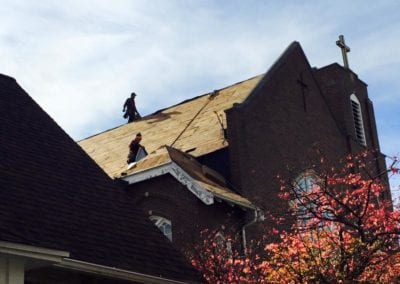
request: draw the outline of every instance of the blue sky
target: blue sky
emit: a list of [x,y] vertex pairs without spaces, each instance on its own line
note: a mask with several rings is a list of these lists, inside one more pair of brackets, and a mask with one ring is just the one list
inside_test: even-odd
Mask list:
[[[382,152],[391,155],[400,155],[400,79],[400,1],[182,1],[99,1],[92,0],[78,1],[12,1],[2,0],[0,7],[0,72],[14,77],[25,89],[73,138],[77,140],[124,123],[122,116],[122,105],[126,97],[134,90],[138,95],[136,100],[140,112],[144,115],[181,101],[265,72],[289,44],[295,40],[300,42],[312,66],[320,67],[335,62],[341,63],[341,54],[335,43],[339,34],[344,34],[351,51],[349,58],[350,68],[369,85],[369,95],[374,104]],[[398,177],[394,184],[400,184]]]

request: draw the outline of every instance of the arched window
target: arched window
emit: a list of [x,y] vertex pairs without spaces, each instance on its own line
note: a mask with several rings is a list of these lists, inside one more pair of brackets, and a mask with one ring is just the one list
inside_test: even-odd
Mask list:
[[365,132],[364,131],[362,116],[361,105],[354,93],[350,97],[352,112],[354,123],[356,139],[361,145],[366,146]]
[[152,222],[159,228],[168,239],[172,242],[172,225],[171,221],[163,217],[154,215],[149,217]]
[[295,200],[293,200],[293,207],[295,208],[295,212],[298,220],[298,225],[302,227],[308,224],[309,220],[313,218],[312,212],[315,207],[315,197],[312,193],[314,187],[317,186],[318,176],[312,171],[306,171],[298,176],[295,180],[293,184],[293,188],[295,193]]
[[298,176],[295,180],[295,185],[294,183],[295,189],[296,191],[300,193],[307,193],[311,191],[313,187],[316,183],[317,176],[316,175],[313,171],[306,171]]
[[[303,173],[296,178],[294,183],[295,199],[292,204],[297,218],[297,224],[299,228],[306,228],[310,225],[315,228],[322,229],[322,228],[331,229],[331,225],[327,225],[324,221],[332,220],[332,212],[327,205],[321,193],[323,191],[324,183],[322,183],[320,177],[312,170]],[[320,221],[315,223],[317,217]],[[313,219],[314,220],[312,224],[309,222]]]

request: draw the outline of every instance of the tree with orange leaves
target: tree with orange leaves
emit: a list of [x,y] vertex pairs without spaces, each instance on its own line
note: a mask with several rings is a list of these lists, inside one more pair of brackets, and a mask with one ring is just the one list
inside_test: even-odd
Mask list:
[[[280,197],[288,202],[289,215],[284,218],[280,216],[270,216],[277,222],[276,227],[267,231],[265,235],[275,234],[279,241],[272,243],[264,244],[263,258],[251,251],[245,256],[240,249],[229,252],[222,246],[217,246],[210,235],[197,249],[197,255],[192,254],[192,264],[203,272],[206,279],[211,283],[351,283],[355,282],[368,283],[387,283],[400,282],[400,249],[399,245],[400,225],[400,211],[393,205],[386,181],[387,173],[398,174],[398,159],[394,157],[387,171],[376,173],[371,170],[376,164],[376,155],[366,152],[358,155],[346,157],[339,170],[332,168],[325,172],[311,171],[302,178],[294,180],[281,180],[281,188]],[[280,222],[285,219],[291,221],[292,225],[290,229],[282,229]],[[318,168],[325,168],[323,158]]]

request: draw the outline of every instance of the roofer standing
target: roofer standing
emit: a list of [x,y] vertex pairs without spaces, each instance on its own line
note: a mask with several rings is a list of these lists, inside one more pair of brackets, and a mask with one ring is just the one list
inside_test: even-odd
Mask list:
[[122,116],[125,118],[128,118],[128,123],[132,122],[137,119],[142,118],[137,110],[135,103],[135,100],[136,94],[133,92],[130,97],[126,100],[124,105],[123,108],[123,112],[125,112],[126,113]]

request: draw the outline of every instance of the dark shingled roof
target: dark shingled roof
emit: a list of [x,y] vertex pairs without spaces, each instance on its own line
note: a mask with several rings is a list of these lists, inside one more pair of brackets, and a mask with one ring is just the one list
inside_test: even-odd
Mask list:
[[0,240],[71,252],[69,258],[96,264],[183,281],[194,282],[199,279],[198,275],[143,213],[132,207],[128,195],[95,164],[87,155],[29,96],[11,77],[0,75]]

